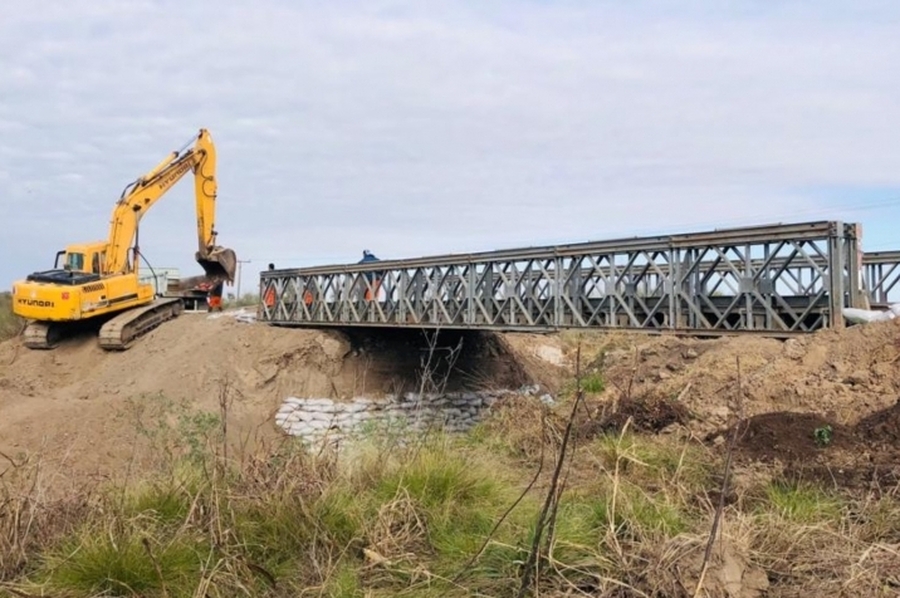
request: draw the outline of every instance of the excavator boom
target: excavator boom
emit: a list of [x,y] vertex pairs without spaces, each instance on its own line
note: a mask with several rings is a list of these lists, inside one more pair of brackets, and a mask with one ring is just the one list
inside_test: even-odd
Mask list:
[[116,205],[110,225],[109,244],[106,273],[111,274],[129,272],[129,252],[134,242],[141,218],[165,193],[189,171],[194,172],[198,247],[195,258],[210,278],[233,282],[237,261],[233,250],[216,246],[217,232],[214,225],[217,199],[216,162],[216,151],[209,132],[201,128],[193,147],[181,153],[175,151],[147,174],[127,186]]

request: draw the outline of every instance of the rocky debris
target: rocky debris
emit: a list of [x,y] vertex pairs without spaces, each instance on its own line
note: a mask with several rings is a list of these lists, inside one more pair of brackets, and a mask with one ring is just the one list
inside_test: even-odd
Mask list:
[[542,344],[535,347],[534,352],[537,357],[550,364],[561,367],[565,366],[566,362],[564,354],[560,348],[544,344]]
[[[753,564],[747,549],[739,549],[736,543],[726,538],[721,542],[717,543],[712,553],[706,574],[701,576],[703,565],[703,551],[698,548],[687,558],[681,562],[682,585],[694,589],[703,578],[701,595],[712,596],[720,596],[724,598],[761,598],[766,595],[771,586],[765,570]],[[680,541],[672,541],[673,545]]]

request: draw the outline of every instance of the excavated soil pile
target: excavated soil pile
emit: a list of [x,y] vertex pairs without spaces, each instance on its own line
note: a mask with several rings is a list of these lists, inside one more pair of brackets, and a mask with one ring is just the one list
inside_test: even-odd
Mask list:
[[629,430],[639,432],[658,433],[676,424],[684,424],[689,421],[690,415],[687,409],[677,402],[660,399],[637,400],[626,398],[607,414],[595,409],[591,416],[584,417],[583,413],[578,414],[577,430],[579,438],[592,438],[602,434],[619,432],[627,426]]
[[[819,457],[823,448],[828,447],[831,451],[852,450],[858,445],[858,439],[853,428],[848,428],[827,420],[816,414],[784,412],[776,412],[759,415],[743,421],[736,427],[738,435],[736,444],[737,454],[747,459],[770,462],[780,461],[789,462],[810,462]],[[730,438],[735,426],[721,433],[721,438]],[[817,429],[821,434],[819,441],[816,435]]]
[[825,420],[843,425],[853,425],[862,417],[892,406],[900,393],[900,319],[854,327],[839,331],[826,331],[785,341],[755,337],[736,337],[711,340],[684,339],[673,337],[643,338],[621,335],[605,344],[596,363],[591,365],[603,371],[608,382],[603,401],[674,402],[690,412],[689,430],[700,437],[723,429],[732,423],[738,394],[738,360],[740,364],[741,412],[745,418],[768,413],[789,412],[817,414]]
[[[186,315],[154,331],[125,353],[103,353],[92,336],[75,339],[50,352],[27,351],[16,341],[0,343],[0,450],[7,454],[39,450],[77,469],[116,469],[128,460],[135,435],[128,403],[142,403],[157,395],[207,411],[218,411],[218,399],[226,383],[234,398],[229,429],[238,434],[261,429],[275,436],[274,413],[288,396],[347,400],[361,395],[398,394],[422,389],[422,370],[432,372],[425,391],[518,387],[536,381],[553,393],[556,382],[567,387],[572,381],[559,378],[560,371],[573,365],[575,344],[572,335],[479,334],[472,332],[444,332],[435,346],[416,331],[326,331],[286,329],[243,323],[229,317],[209,319],[204,315]],[[587,436],[619,428],[629,419],[634,430],[656,433],[682,433],[721,445],[738,412],[749,423],[739,447],[741,457],[804,465],[807,475],[813,466],[840,470],[845,484],[883,477],[900,437],[896,400],[900,393],[900,321],[895,320],[805,336],[784,341],[749,336],[708,340],[605,333],[584,335],[582,355],[599,355],[582,369],[601,375],[605,387],[589,397],[589,412],[580,431]],[[831,426],[828,442],[816,441],[815,430]]]
[[418,332],[342,332],[279,328],[241,322],[229,316],[210,319],[204,314],[186,314],[148,334],[125,353],[103,353],[92,334],[73,339],[50,351],[27,351],[17,339],[0,344],[0,451],[8,455],[39,451],[50,466],[54,462],[66,471],[115,472],[129,461],[135,440],[135,411],[159,398],[217,414],[220,397],[227,386],[231,403],[229,430],[238,438],[249,434],[278,435],[272,417],[287,396],[331,398],[336,400],[420,390],[424,366],[433,373],[426,382],[426,391],[495,388],[517,388],[534,380],[501,337],[473,332],[442,335],[433,345]]
[[900,448],[900,400],[891,407],[877,412],[860,420],[856,426],[856,432],[862,438],[886,447],[896,445]]
[[[593,367],[605,370],[609,385],[592,410],[603,415],[596,427],[619,430],[630,415],[634,429],[652,432],[679,430],[723,450],[738,412],[743,415],[735,458],[744,462],[778,463],[789,476],[849,487],[866,487],[896,484],[900,479],[900,375],[900,322],[893,320],[781,341],[761,338],[740,337],[705,341],[673,338],[638,339],[624,336],[607,344]],[[619,406],[609,416],[602,411],[615,403]]]

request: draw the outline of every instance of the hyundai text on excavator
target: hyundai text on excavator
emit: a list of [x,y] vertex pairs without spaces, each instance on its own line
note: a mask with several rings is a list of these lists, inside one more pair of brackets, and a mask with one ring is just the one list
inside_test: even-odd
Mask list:
[[99,344],[105,350],[124,350],[137,338],[158,325],[181,314],[184,308],[182,300],[176,297],[157,297],[153,284],[141,284],[139,280],[139,223],[144,214],[177,182],[190,170],[194,173],[198,240],[199,248],[194,257],[211,281],[233,281],[237,260],[233,250],[215,245],[217,234],[214,225],[217,192],[215,147],[208,131],[201,128],[192,148],[173,152],[147,174],[125,187],[114,208],[107,240],[69,246],[57,253],[54,269],[33,273],[13,286],[13,312],[28,320],[23,343],[30,349],[51,349],[64,337],[68,328],[86,321],[102,322],[99,333]]

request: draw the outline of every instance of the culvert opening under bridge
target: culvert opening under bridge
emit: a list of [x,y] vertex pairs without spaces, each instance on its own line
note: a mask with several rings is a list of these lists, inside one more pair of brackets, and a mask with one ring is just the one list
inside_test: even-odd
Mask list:
[[286,398],[275,417],[275,423],[287,433],[309,442],[340,440],[362,431],[385,427],[419,431],[437,426],[449,431],[465,431],[478,423],[498,399],[509,396],[519,397],[523,390],[535,400],[539,389],[522,361],[500,335],[487,331],[453,330],[431,331],[427,329],[355,328],[331,329],[327,334],[342,344],[346,353],[330,397],[294,395]]
[[350,344],[351,358],[348,363],[362,375],[367,374],[380,381],[385,391],[397,395],[412,392],[456,392],[519,388],[533,382],[517,356],[509,348],[498,334],[486,331],[458,330],[433,330],[347,327],[338,331]]

